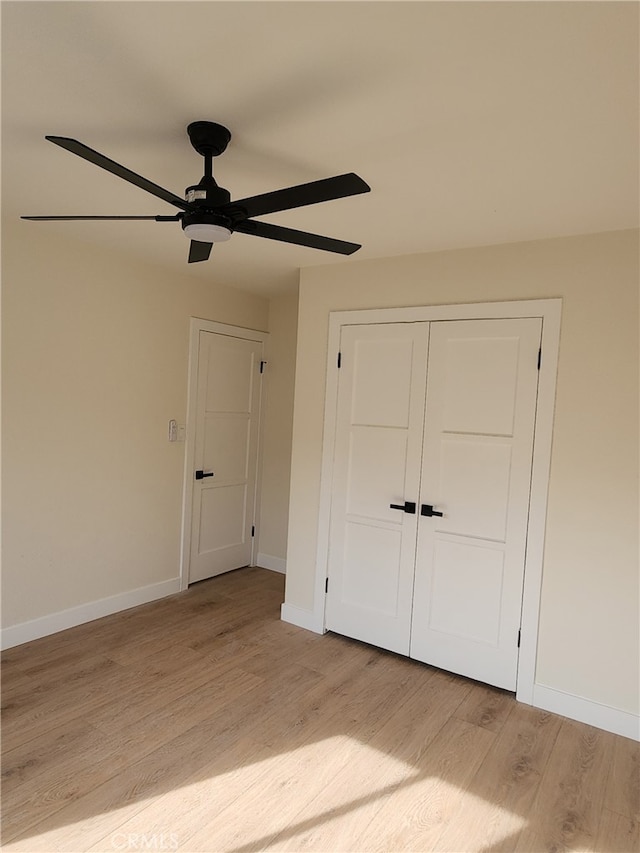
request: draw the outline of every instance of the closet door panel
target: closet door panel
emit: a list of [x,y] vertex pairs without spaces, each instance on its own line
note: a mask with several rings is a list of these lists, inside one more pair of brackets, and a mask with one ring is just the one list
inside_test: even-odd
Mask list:
[[429,324],[417,323],[344,327],[340,338],[341,363],[338,390],[336,436],[333,471],[326,620],[327,629],[397,652],[408,655],[413,587],[417,515],[390,506],[404,507],[406,501],[416,503],[419,485]]
[[410,653],[413,658],[507,689],[515,690],[537,388],[541,321],[537,319],[504,319],[432,323],[430,340],[420,504],[429,509],[419,519]]

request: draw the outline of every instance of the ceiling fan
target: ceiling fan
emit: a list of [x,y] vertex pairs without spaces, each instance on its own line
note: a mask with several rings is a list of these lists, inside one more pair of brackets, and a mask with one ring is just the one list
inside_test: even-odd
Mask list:
[[356,174],[349,173],[233,201],[228,190],[218,186],[213,176],[213,158],[224,152],[231,138],[230,130],[219,124],[206,121],[197,121],[188,125],[187,130],[192,147],[204,158],[204,175],[198,184],[187,188],[184,199],[141,176],[74,139],[47,135],[46,139],[180,209],[179,213],[169,216],[23,216],[22,219],[40,221],[65,220],[154,220],[158,222],[180,221],[184,233],[191,239],[188,263],[208,260],[214,243],[228,240],[235,231],[246,234],[346,255],[350,255],[362,246],[357,244],[296,230],[257,220],[253,217],[346,197],[370,191],[370,187]]

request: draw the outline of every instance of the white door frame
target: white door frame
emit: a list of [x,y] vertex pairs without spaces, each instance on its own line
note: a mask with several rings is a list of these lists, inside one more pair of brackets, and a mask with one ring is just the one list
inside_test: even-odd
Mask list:
[[332,477],[339,374],[336,365],[342,326],[377,323],[420,322],[472,319],[542,318],[542,357],[539,376],[524,581],[520,648],[516,694],[517,700],[533,705],[534,683],[538,636],[538,627],[552,439],[562,300],[550,299],[344,311],[330,312],[329,323],[326,388],[315,586],[314,593],[314,623],[325,630],[325,588],[328,564]]
[[[180,579],[180,590],[184,590],[188,587],[191,549],[192,512],[196,422],[199,336],[201,331],[263,343],[264,359],[266,363],[269,333],[192,317],[190,323],[188,373],[188,388],[185,442],[185,459],[183,479],[183,500],[181,538]],[[256,478],[253,498],[255,525],[255,534],[252,540],[251,565],[255,565],[259,532],[259,506],[257,497],[260,493],[261,479],[261,465],[264,394],[264,386],[261,387],[258,415],[258,442],[256,466]]]

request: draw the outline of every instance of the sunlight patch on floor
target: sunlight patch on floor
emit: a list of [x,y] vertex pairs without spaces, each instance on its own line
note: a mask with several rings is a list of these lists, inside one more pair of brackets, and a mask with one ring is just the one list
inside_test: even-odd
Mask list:
[[[193,773],[204,778],[182,784],[176,779],[176,788],[120,806],[126,791],[117,791],[107,783],[43,822],[40,833],[4,846],[6,851],[99,850],[136,850],[243,851],[260,847],[276,850],[413,849],[428,850],[455,820],[458,832],[451,846],[437,849],[481,851],[491,825],[493,843],[519,831],[527,821],[444,780],[446,767],[418,769],[411,764],[348,736],[334,736],[283,753],[249,740],[239,740],[233,749],[233,767],[221,771],[215,761]],[[127,779],[129,796],[141,783],[142,772]],[[161,784],[168,788],[171,779],[165,776]]]
[[[525,819],[435,776],[407,776],[399,784],[382,787],[376,787],[377,769],[374,765],[369,786],[358,791],[342,790],[342,796],[334,792],[320,800],[334,800],[329,808],[319,808],[317,803],[290,822],[281,826],[282,834],[270,841],[266,834],[245,836],[243,844],[233,848],[231,853],[247,853],[257,847],[275,851],[326,850],[392,851],[448,851],[478,853],[510,837],[515,836],[528,824]],[[206,850],[206,845],[193,849]]]

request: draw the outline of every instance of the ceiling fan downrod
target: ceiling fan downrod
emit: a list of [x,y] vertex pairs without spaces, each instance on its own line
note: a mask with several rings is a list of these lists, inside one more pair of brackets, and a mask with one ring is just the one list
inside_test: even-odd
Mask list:
[[187,188],[185,192],[186,201],[202,209],[214,209],[229,203],[231,198],[230,194],[226,189],[219,187],[213,176],[213,158],[224,152],[231,138],[231,133],[227,128],[214,122],[198,121],[188,125],[187,130],[192,146],[204,159],[204,175],[198,184]]

